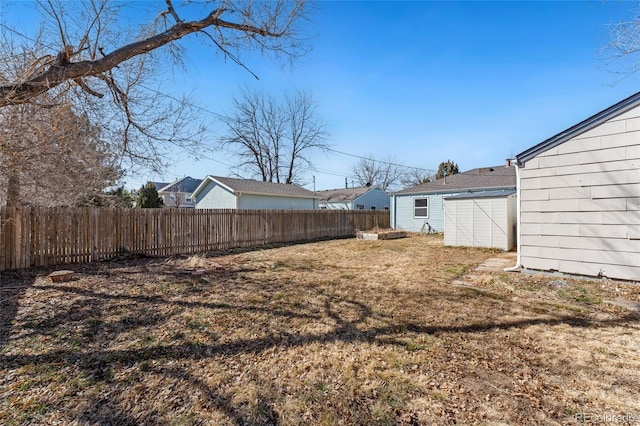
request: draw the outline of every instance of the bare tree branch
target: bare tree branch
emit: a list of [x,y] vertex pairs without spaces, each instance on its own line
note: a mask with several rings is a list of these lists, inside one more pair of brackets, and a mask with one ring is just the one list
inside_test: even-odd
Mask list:
[[[48,59],[43,69],[25,79],[0,86],[0,107],[24,103],[66,82],[101,74],[106,72],[134,57],[146,54],[190,34],[201,32],[208,28],[215,28],[220,40],[213,40],[215,45],[236,62],[242,63],[224,46],[229,43],[235,45],[225,35],[223,31],[232,31],[264,49],[282,49],[280,45],[270,46],[265,41],[289,36],[294,22],[302,13],[304,0],[290,2],[279,1],[266,3],[261,7],[271,7],[270,11],[258,16],[252,14],[251,1],[244,10],[227,3],[223,6],[213,10],[201,20],[183,21],[179,18],[171,1],[167,1],[168,11],[177,22],[165,31],[122,46],[99,58],[77,61],[72,61],[74,55],[83,50],[88,36],[88,31],[78,44],[79,51],[74,51],[62,26],[63,18],[58,14],[55,6],[48,0],[50,11],[58,25],[62,44],[62,48],[53,60]],[[226,12],[230,16],[238,15],[242,19],[236,22],[221,18]],[[101,11],[101,7],[94,7],[97,13]],[[97,19],[91,25],[100,24]]]
[[373,156],[369,156],[365,159],[361,159],[356,165],[352,167],[352,171],[356,177],[358,184],[364,186],[379,185],[384,191],[388,191],[399,185],[406,172],[407,168],[396,164],[398,161],[393,158],[387,159],[383,161],[376,160]]
[[244,89],[241,96],[234,101],[234,113],[220,118],[227,128],[226,134],[219,141],[222,146],[232,148],[240,160],[238,167],[265,181],[291,184],[297,182],[300,176],[299,171],[302,165],[311,165],[309,156],[313,151],[326,149],[326,133],[324,123],[318,119],[314,103],[311,94],[300,92],[293,96],[287,96],[282,104],[274,97],[261,92]]

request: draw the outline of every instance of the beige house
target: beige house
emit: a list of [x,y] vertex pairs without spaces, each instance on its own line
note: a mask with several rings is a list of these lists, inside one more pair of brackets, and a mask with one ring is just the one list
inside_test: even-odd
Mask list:
[[158,195],[163,199],[164,207],[185,208],[195,208],[195,202],[192,198],[192,194],[202,181],[201,179],[196,179],[186,176],[188,177],[181,178],[171,183],[166,184],[158,190]]
[[519,169],[518,189],[519,217],[519,263],[523,268],[589,276],[603,276],[616,279],[640,281],[640,92],[515,156]]

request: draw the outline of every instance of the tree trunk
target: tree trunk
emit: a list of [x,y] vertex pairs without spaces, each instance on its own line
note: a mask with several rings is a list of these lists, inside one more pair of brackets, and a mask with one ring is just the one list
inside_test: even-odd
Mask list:
[[16,173],[10,173],[8,180],[7,192],[6,207],[18,207],[19,203],[20,183],[19,178]]

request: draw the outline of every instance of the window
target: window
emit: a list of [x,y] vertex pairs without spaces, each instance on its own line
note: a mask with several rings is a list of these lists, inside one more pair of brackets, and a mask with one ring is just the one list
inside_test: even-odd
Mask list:
[[376,210],[376,206],[371,206],[371,210]]
[[356,206],[358,210],[364,210],[364,207],[366,207],[362,204],[357,204]]
[[429,217],[428,212],[428,198],[418,198],[414,199],[414,217],[417,218],[427,218]]

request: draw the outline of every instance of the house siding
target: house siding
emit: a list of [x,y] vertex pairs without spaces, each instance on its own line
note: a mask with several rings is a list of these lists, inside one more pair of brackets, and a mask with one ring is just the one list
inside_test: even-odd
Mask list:
[[236,193],[226,187],[212,180],[207,180],[202,189],[197,191],[196,200],[196,208],[203,209],[285,209],[311,210],[317,208],[317,200],[313,198],[306,198],[291,196],[249,194],[240,192]]
[[283,209],[287,210],[291,209],[302,210],[311,210],[317,208],[317,201],[314,199],[290,197],[269,196],[249,194],[241,194],[238,199],[238,209]]
[[[390,196],[378,186],[371,188],[355,188],[367,191],[359,195],[344,193],[340,193],[340,190],[321,191],[319,195],[325,197],[319,201],[319,207],[324,209],[341,210],[358,210],[360,205],[366,210],[376,209],[383,210],[390,208]],[[348,189],[344,191],[354,191]]]
[[[424,232],[428,231],[429,227],[438,232],[444,232],[444,220],[443,197],[453,195],[451,194],[415,194],[411,195],[394,195],[395,200],[393,207],[392,217],[396,219],[393,228],[410,232]],[[414,218],[414,200],[417,198],[428,198],[428,218]]]
[[521,245],[520,249],[521,265],[528,269],[555,270],[566,273],[632,280],[640,280],[640,107],[637,107],[526,161],[520,172]]
[[355,210],[358,205],[364,205],[364,209],[369,210],[373,207],[378,210],[388,209],[390,205],[390,199],[389,195],[379,188],[375,188],[358,197],[353,200],[352,205]]
[[319,208],[323,209],[334,210],[352,210],[352,203],[349,201],[332,202],[320,201],[319,204]]
[[[160,192],[159,195],[163,198],[164,207],[195,208],[195,202],[192,200],[187,202],[187,198],[191,198],[191,193],[183,192]],[[173,194],[175,198],[171,198]]]
[[196,200],[196,208],[205,209],[236,209],[236,196],[230,191],[228,189],[221,186],[212,181],[208,181],[206,185],[199,193]]

